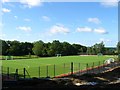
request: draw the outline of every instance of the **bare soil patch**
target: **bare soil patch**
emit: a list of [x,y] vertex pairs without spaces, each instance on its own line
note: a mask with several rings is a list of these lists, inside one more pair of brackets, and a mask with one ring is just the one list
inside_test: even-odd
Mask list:
[[116,89],[120,89],[120,67],[116,67],[118,68],[115,68],[111,70],[107,71],[103,73],[96,74],[92,73],[94,74],[86,74],[79,76],[69,76],[61,78],[46,78],[42,79],[34,78],[26,80],[19,80],[13,83],[3,82],[3,90],[6,89],[12,88],[15,89],[19,88],[20,90],[20,88],[25,89],[38,89],[39,87],[39,89],[43,88],[41,89],[50,88],[77,88],[86,90],[100,88],[112,88],[116,90]]

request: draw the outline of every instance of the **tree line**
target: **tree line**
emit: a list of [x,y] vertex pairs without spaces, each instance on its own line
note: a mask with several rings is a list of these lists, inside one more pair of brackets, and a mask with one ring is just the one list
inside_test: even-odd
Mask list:
[[120,47],[120,42],[118,42],[117,47],[118,48],[109,48],[105,47],[105,46],[103,42],[99,43],[97,43],[94,45],[90,47],[85,46],[78,44],[71,44],[67,42],[60,42],[59,40],[55,40],[52,42],[50,42],[46,43],[41,40],[33,42],[34,43],[26,42],[22,42],[14,40],[15,41],[10,41],[0,40],[0,45],[2,48],[2,53],[0,54],[5,55],[21,56],[26,55],[35,55],[43,57],[51,56],[55,56],[57,54],[61,54],[62,56],[73,55],[87,54],[88,55],[97,55],[99,53],[110,55],[117,55],[120,51],[118,51]]

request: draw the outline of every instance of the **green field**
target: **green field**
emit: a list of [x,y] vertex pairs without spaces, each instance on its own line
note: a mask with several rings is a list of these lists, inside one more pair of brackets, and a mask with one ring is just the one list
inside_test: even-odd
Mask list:
[[[25,59],[29,58],[29,55],[24,55],[26,56],[10,56],[13,60],[13,58],[16,59]],[[8,56],[0,56],[0,59],[2,59],[6,60],[6,58],[10,57]],[[38,56],[32,55],[31,54],[31,58],[36,58]]]
[[[51,57],[41,58],[25,59],[9,60],[2,60],[3,72],[3,73],[7,73],[7,67],[9,67],[9,72],[11,73],[15,73],[15,70],[18,69],[18,73],[21,74],[23,74],[23,68],[27,68],[25,69],[27,70],[29,75],[32,77],[44,77],[48,76],[53,77],[54,75],[56,76],[62,74],[69,73],[71,70],[70,66],[72,61],[74,66],[74,71],[76,71],[86,69],[86,65],[88,62],[88,67],[92,67],[94,61],[94,66],[98,66],[99,64],[103,64],[103,61],[107,59],[113,57],[111,58],[115,58],[117,57],[109,56],[63,56],[61,57]],[[47,70],[48,68],[48,72]],[[55,70],[55,74],[54,72]]]

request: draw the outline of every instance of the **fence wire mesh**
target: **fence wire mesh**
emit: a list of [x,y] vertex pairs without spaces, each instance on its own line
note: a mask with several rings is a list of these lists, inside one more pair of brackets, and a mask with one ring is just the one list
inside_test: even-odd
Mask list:
[[[67,63],[60,64],[48,65],[43,65],[35,67],[19,68],[3,67],[3,66],[1,67],[2,75],[6,75],[9,79],[10,77],[19,78],[30,78],[37,77],[35,78],[48,77],[55,77],[59,76],[70,75],[73,71],[73,74],[80,75],[86,73],[99,73],[109,69],[109,68],[113,68],[117,66],[120,66],[120,61],[115,61],[115,62],[110,64],[106,64],[102,61],[97,61],[99,62],[83,63],[79,63],[75,62]],[[71,63],[72,63],[74,64],[72,65]]]

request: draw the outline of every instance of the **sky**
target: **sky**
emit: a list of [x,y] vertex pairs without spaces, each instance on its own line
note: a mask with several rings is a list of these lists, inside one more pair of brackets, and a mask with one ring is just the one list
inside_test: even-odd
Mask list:
[[23,42],[32,42],[36,41],[41,40],[44,42],[51,42],[54,40],[59,40],[60,42],[64,42],[64,41],[68,42],[72,44],[74,43],[83,45],[87,46],[91,46],[102,41],[104,42],[105,46],[110,47],[115,47],[118,41],[118,3],[116,2],[65,2],[41,2],[41,0],[21,0],[18,2],[10,2],[10,0],[4,0],[0,3],[2,3],[1,12],[2,19],[0,23],[0,27],[2,28],[2,32],[0,34],[0,39],[7,40],[12,40],[10,41],[17,40]]

